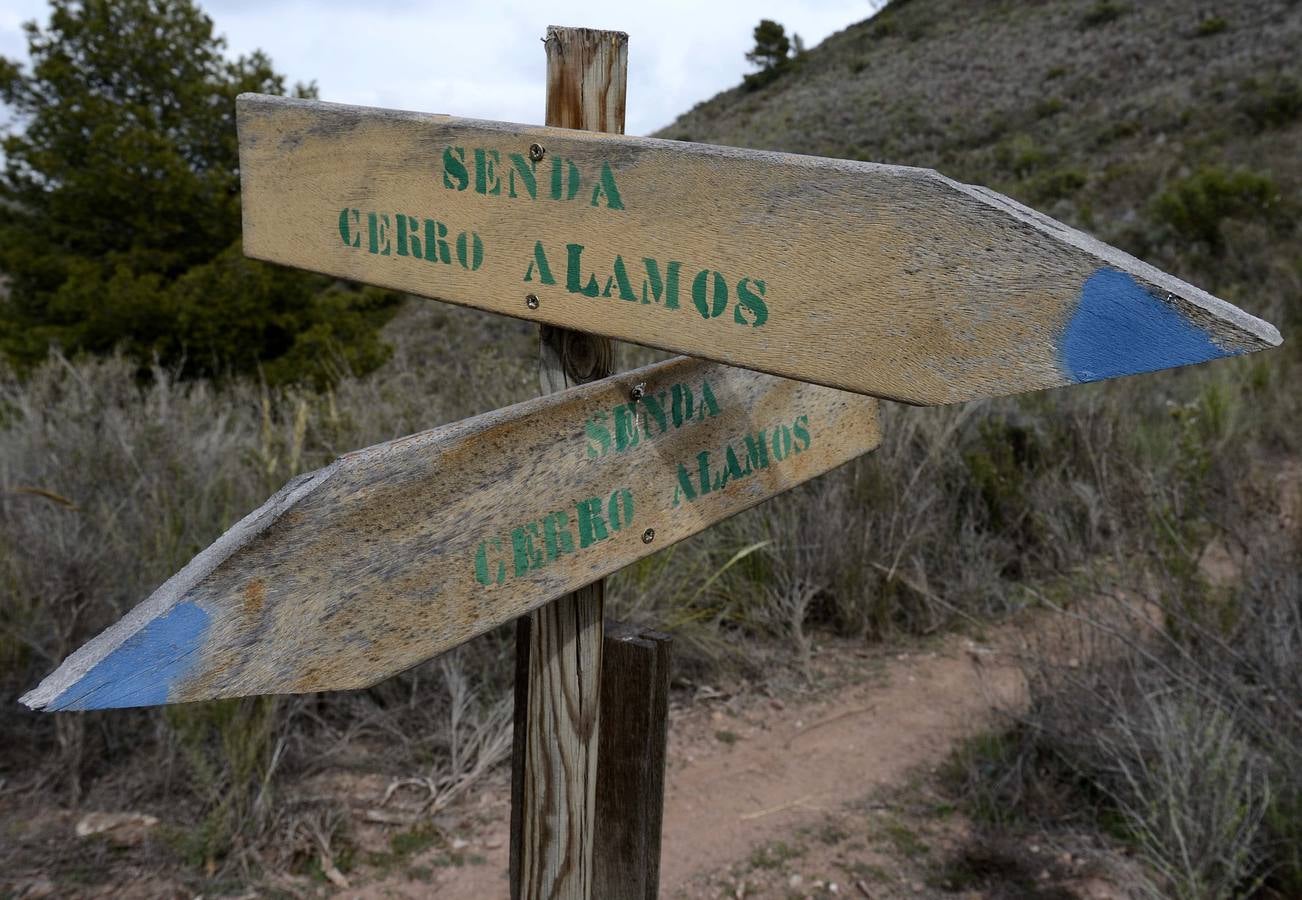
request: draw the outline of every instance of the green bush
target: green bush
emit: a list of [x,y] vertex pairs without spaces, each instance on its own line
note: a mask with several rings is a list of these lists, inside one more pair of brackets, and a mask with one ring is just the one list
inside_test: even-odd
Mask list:
[[1200,37],[1209,37],[1223,32],[1228,29],[1228,21],[1224,18],[1219,16],[1211,15],[1202,19],[1199,23],[1195,31],[1195,36]]
[[1040,100],[1036,104],[1034,110],[1035,117],[1041,119],[1051,117],[1060,113],[1066,108],[1066,103],[1061,97],[1051,97]]
[[1287,127],[1302,118],[1302,84],[1295,77],[1279,74],[1266,77],[1255,77],[1244,81],[1238,108],[1248,119],[1257,131]]
[[1220,252],[1224,246],[1222,226],[1226,219],[1269,219],[1280,205],[1280,193],[1274,181],[1268,176],[1241,169],[1229,171],[1219,167],[1204,167],[1196,173],[1171,184],[1152,202],[1152,216],[1181,239],[1204,246],[1214,252]]
[[194,827],[176,831],[174,840],[191,865],[212,867],[229,853],[238,840],[255,838],[268,821],[275,806],[269,794],[276,756],[276,738],[280,734],[279,697],[263,696],[164,707],[164,716],[176,738],[192,789],[203,798],[206,813]]
[[1084,172],[1076,168],[1060,168],[1035,175],[1027,184],[1027,193],[1039,203],[1051,204],[1059,200],[1074,195],[1086,185],[1087,177]]
[[995,150],[995,161],[999,168],[1008,172],[1019,178],[1027,177],[1050,162],[1053,157],[1052,153],[1028,134],[1016,134],[999,144]]
[[1080,22],[1081,28],[1092,28],[1107,24],[1115,20],[1129,10],[1127,6],[1114,0],[1097,0],[1081,17]]

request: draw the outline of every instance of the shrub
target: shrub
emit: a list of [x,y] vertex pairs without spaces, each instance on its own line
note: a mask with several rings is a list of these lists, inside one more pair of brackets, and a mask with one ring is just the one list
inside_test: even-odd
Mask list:
[[1158,878],[1146,886],[1151,896],[1199,900],[1234,897],[1259,865],[1263,819],[1271,795],[1261,759],[1241,733],[1241,728],[1230,713],[1200,697],[1179,693],[1145,694],[1118,711],[1111,724],[1097,735],[1104,777],[1098,782],[1120,811],[1124,828]]
[[1239,109],[1248,119],[1257,131],[1287,127],[1302,117],[1302,83],[1288,75],[1276,74],[1268,77],[1247,79],[1242,85]]
[[1080,23],[1081,27],[1087,29],[1104,25],[1116,20],[1128,10],[1127,6],[1114,0],[1098,0],[1081,16]]
[[1111,590],[1073,608],[1080,626],[1045,635],[1042,649],[1030,656],[1030,707],[1008,729],[970,742],[950,761],[950,780],[971,812],[998,825],[1018,824],[1028,818],[1047,824],[1073,817],[1104,829],[1136,848],[1150,875],[1144,890],[1154,897],[1213,898],[1240,896],[1254,885],[1268,884],[1287,897],[1302,888],[1302,833],[1296,819],[1302,788],[1302,722],[1293,699],[1302,693],[1302,580],[1295,563],[1302,535],[1276,533],[1255,544],[1244,563],[1247,579],[1219,600],[1203,581],[1159,576],[1150,581],[1158,593],[1145,597]]
[[1036,103],[1034,110],[1035,118],[1049,118],[1062,112],[1066,107],[1065,101],[1059,97],[1051,97],[1042,99]]
[[1032,178],[1027,185],[1027,193],[1039,203],[1050,204],[1073,195],[1086,185],[1087,178],[1084,172],[1076,168],[1061,168],[1039,174]]
[[1280,203],[1280,193],[1273,180],[1268,176],[1241,169],[1230,171],[1217,167],[1205,167],[1194,174],[1173,183],[1154,199],[1151,211],[1155,219],[1185,241],[1200,244],[1214,252],[1220,252],[1224,245],[1222,226],[1225,219],[1236,218],[1264,219],[1271,215]]
[[282,728],[278,697],[266,696],[164,707],[163,715],[176,738],[192,789],[201,797],[205,811],[197,826],[176,832],[175,840],[191,865],[215,868],[217,862],[228,855],[238,840],[254,841],[272,818],[274,803],[270,793],[272,777],[278,756],[276,744]]
[[1026,134],[1017,134],[997,145],[995,152],[995,162],[1002,169],[1020,178],[1028,176],[1051,161],[1052,153],[1037,142],[1034,138]]
[[1209,37],[1224,32],[1228,27],[1228,22],[1225,18],[1213,15],[1209,15],[1201,20],[1195,30],[1195,37]]

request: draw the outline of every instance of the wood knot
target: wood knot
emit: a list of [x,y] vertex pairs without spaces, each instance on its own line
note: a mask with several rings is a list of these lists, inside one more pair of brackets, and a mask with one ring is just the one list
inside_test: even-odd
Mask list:
[[574,384],[580,384],[606,377],[612,373],[614,360],[613,342],[606,338],[567,329],[544,327],[542,331],[542,341],[554,349],[567,382]]

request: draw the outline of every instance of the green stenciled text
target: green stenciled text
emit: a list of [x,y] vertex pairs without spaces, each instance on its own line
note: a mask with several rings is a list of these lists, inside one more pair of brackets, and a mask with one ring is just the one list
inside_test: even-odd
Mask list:
[[593,207],[624,210],[624,202],[612,168],[607,160],[589,170],[582,170],[576,161],[559,155],[550,155],[540,163],[521,153],[502,153],[497,149],[448,146],[443,150],[441,180],[444,188],[458,192],[469,191],[485,196],[528,200],[577,201]]
[[342,208],[338,216],[337,227],[339,236],[346,247],[385,257],[403,257],[439,265],[456,266],[469,271],[479,270],[484,260],[484,244],[479,235],[471,230],[454,232],[443,222],[429,217],[419,218],[408,214],[370,211],[365,212],[355,208]]
[[741,441],[730,441],[719,451],[702,450],[688,463],[679,462],[674,489],[673,506],[678,507],[683,501],[692,502],[712,492],[720,490],[731,481],[741,480],[784,460],[801,454],[811,446],[812,439],[808,415],[800,415],[789,424],[782,424],[744,435]]
[[689,424],[718,416],[720,411],[714,391],[708,381],[702,381],[698,391],[689,385],[677,383],[668,388],[648,393],[636,402],[617,405],[610,410],[597,412],[584,423],[586,442],[585,454],[588,459],[599,459],[612,452],[622,453],[669,432],[677,430]]
[[502,584],[512,578],[518,578],[545,567],[566,555],[576,553],[602,542],[633,524],[635,512],[634,499],[630,489],[618,488],[607,497],[591,497],[513,528],[506,534],[480,542],[474,560],[475,579],[482,585]]
[[648,256],[634,257],[631,264],[620,254],[604,261],[600,269],[585,265],[583,244],[566,243],[564,255],[550,252],[541,240],[535,242],[532,257],[526,263],[522,281],[556,287],[561,277],[568,293],[594,298],[609,298],[645,305],[658,305],[668,310],[691,309],[704,320],[723,319],[743,326],[760,327],[768,320],[769,312],[766,281],[751,277],[733,277],[709,267],[685,267],[680,260],[663,260]]

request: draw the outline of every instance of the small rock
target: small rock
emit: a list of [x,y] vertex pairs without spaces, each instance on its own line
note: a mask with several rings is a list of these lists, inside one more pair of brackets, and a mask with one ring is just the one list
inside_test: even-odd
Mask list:
[[1038,878],[1042,881],[1048,881],[1051,876],[1049,871],[1047,869],[1040,871]]
[[461,838],[454,838],[451,844],[451,849],[454,851],[459,851],[464,849],[469,846],[469,842]]
[[798,888],[803,882],[803,876],[797,873],[791,875],[788,880],[789,887],[793,888]]
[[126,846],[136,845],[142,842],[150,830],[157,826],[159,821],[155,816],[139,813],[125,813],[91,812],[82,817],[75,827],[76,836],[84,838],[96,835],[101,835],[115,843]]
[[1030,853],[1034,854],[1038,854],[1040,851],[1040,847],[1035,844],[1031,844],[1028,849]]
[[839,888],[838,884],[834,882],[830,882],[827,889],[831,893],[835,894],[839,893]]

